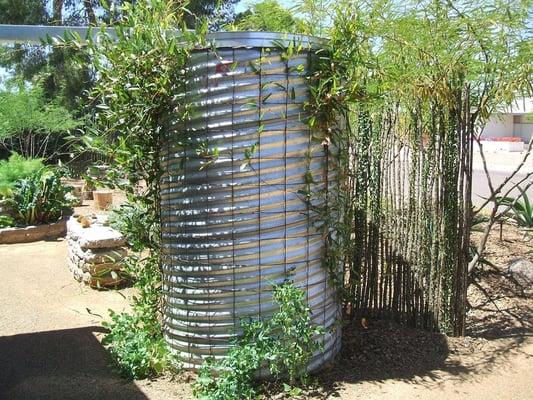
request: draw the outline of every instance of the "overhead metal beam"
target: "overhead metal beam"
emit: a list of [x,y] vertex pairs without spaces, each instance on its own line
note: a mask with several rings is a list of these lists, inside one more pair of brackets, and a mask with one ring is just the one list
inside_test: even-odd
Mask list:
[[[15,43],[28,44],[40,44],[49,37],[56,38],[70,37],[74,32],[84,41],[90,35],[94,36],[100,33],[100,27],[91,28],[86,26],[52,26],[30,25],[10,25],[0,24],[0,44],[11,44]],[[275,47],[280,44],[287,43],[292,41],[311,46],[324,42],[324,39],[303,35],[282,33],[266,32],[214,32],[207,35],[207,40],[213,40],[217,42],[218,47]],[[106,29],[108,35],[115,36],[115,30],[111,27]],[[180,31],[175,31],[176,36],[180,34]]]
[[[82,39],[86,39],[89,33],[89,28],[85,26],[52,26],[30,25],[10,25],[0,24],[0,44],[7,44],[19,43],[26,44],[39,44],[48,37],[61,38],[73,33],[79,35]],[[112,29],[108,29],[111,33]],[[97,32],[98,28],[94,30]]]

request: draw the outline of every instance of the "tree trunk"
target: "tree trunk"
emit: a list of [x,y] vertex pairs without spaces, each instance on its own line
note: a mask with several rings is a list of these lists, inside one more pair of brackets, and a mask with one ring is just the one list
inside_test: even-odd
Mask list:
[[83,1],[86,12],[86,16],[87,16],[89,23],[89,24],[94,25],[96,24],[96,17],[93,6],[92,1],[93,0],[85,0]]
[[61,25],[62,23],[62,11],[64,0],[53,0],[53,24],[56,25]]

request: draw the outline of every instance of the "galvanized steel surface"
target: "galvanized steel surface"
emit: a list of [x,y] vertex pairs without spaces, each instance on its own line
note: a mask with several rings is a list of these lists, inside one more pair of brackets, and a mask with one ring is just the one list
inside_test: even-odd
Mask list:
[[[169,130],[163,148],[162,162],[165,172],[161,180],[162,260],[166,298],[164,311],[167,342],[188,368],[196,368],[206,356],[224,356],[234,335],[239,333],[239,320],[249,317],[268,317],[276,310],[272,300],[272,286],[289,278],[306,292],[306,299],[312,311],[313,321],[325,328],[323,352],[315,354],[310,367],[315,368],[336,354],[340,346],[339,305],[335,290],[328,282],[328,274],[321,264],[324,253],[323,229],[319,227],[312,210],[314,206],[323,206],[325,196],[314,196],[307,202],[306,191],[324,192],[332,178],[326,154],[321,144],[312,140],[303,104],[309,95],[306,80],[309,52],[305,50],[287,60],[282,57],[284,35],[268,34],[260,41],[255,37],[248,47],[243,47],[242,33],[226,33],[214,49],[195,51],[190,60],[187,99],[195,106],[186,124],[177,124]],[[300,42],[308,44],[313,41],[308,38]],[[238,43],[240,47],[226,47]]]

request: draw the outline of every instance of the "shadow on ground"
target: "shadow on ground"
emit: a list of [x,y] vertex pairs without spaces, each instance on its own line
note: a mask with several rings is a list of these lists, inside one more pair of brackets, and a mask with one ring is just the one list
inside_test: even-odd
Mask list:
[[417,377],[436,380],[435,371],[446,370],[457,375],[468,373],[467,369],[459,364],[448,360],[449,350],[447,341],[444,335],[428,332],[418,329],[406,327],[393,322],[381,320],[371,322],[369,327],[365,329],[356,321],[346,324],[343,329],[343,347],[332,367],[320,371],[317,391],[312,394],[318,398],[326,398],[335,397],[340,387],[345,383],[356,383],[366,381],[372,381],[378,384],[388,379],[411,380]]
[[468,329],[466,337],[455,338],[436,333],[408,327],[391,321],[382,320],[372,321],[366,329],[359,321],[348,322],[343,328],[343,347],[335,363],[317,374],[318,382],[314,396],[322,399],[339,396],[339,391],[345,383],[371,382],[379,386],[386,380],[391,379],[414,383],[435,389],[449,379],[461,380],[468,377],[469,381],[477,381],[487,374],[498,369],[505,369],[511,356],[521,353],[525,354],[522,346],[533,334],[533,314],[531,296],[527,294],[503,273],[483,272],[469,290],[471,305],[467,315]]
[[533,305],[530,287],[525,286],[503,271],[493,270],[480,270],[474,275],[469,296],[470,303],[469,318],[469,324],[467,328],[467,334],[471,336],[480,337],[488,339],[513,338],[524,337],[533,334]]
[[100,326],[42,332],[0,337],[0,399],[22,399],[27,400],[40,399],[74,399],[78,400],[89,399],[116,400],[120,399],[143,400],[148,398],[132,383],[120,378],[110,367],[107,354],[94,334],[104,330]]
[[444,335],[425,331],[400,325],[391,321],[373,321],[367,329],[362,328],[359,323],[351,322],[344,327],[342,350],[335,362],[330,368],[325,368],[315,375],[319,381],[314,390],[308,394],[314,398],[321,399],[340,397],[340,390],[346,383],[353,384],[369,382],[379,386],[389,379],[413,383],[430,388],[437,388],[447,380],[452,379],[462,380],[468,377],[469,381],[477,381],[496,368],[505,368],[509,356],[522,351],[521,346],[527,337],[521,335],[511,338],[493,341],[478,337],[449,338]]

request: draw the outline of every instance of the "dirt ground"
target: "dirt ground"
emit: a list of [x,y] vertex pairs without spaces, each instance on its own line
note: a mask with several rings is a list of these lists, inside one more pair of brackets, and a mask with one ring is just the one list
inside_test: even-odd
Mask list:
[[[498,228],[491,236],[487,258],[497,265],[497,269],[486,267],[476,274],[469,291],[468,336],[464,338],[448,338],[442,335],[404,327],[385,321],[370,321],[369,329],[363,329],[357,321],[344,327],[344,346],[336,364],[316,374],[314,387],[303,396],[308,399],[365,399],[369,400],[454,399],[524,399],[533,399],[533,320],[531,296],[505,274],[507,262],[525,256],[531,258],[532,242],[525,242],[515,227],[504,226],[504,241],[500,243]],[[169,399],[186,400],[191,398],[189,386],[190,375],[132,382],[125,381],[115,374],[100,341],[104,331],[100,324],[108,309],[126,310],[131,289],[116,291],[96,291],[79,284],[71,276],[66,266],[66,244],[64,240],[24,244],[0,245],[0,399],[143,399],[158,400]],[[266,398],[282,397],[271,391]]]

